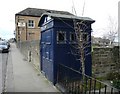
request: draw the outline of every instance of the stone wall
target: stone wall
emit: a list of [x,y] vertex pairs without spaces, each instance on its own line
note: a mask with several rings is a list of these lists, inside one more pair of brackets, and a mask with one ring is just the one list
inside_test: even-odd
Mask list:
[[24,55],[25,59],[26,60],[34,65],[35,68],[40,71],[40,49],[39,51],[40,47],[39,49],[40,45],[39,47],[40,41],[36,40],[38,41],[34,40],[32,41],[19,42],[18,41],[17,46],[20,50],[23,55]]
[[107,74],[112,72],[116,72],[118,70],[117,66],[118,68],[118,57],[119,59],[118,55],[115,55],[115,53],[118,54],[117,52],[119,51],[115,50],[119,48],[118,47],[116,48],[117,47],[110,48],[106,47],[108,48],[103,48],[99,47],[101,48],[93,48],[92,58],[93,64],[92,63],[93,69],[92,67],[93,71],[93,76],[98,77],[106,77]]
[[[109,48],[104,48],[98,47],[100,48],[93,48],[92,57],[92,64],[93,62],[92,66],[93,76],[98,77],[105,77],[108,73],[113,72],[114,72],[120,68],[120,64],[119,61],[120,63],[119,47]],[[39,44],[40,46],[40,41],[36,40],[38,41],[33,40],[35,41],[29,41],[21,42],[17,43],[17,47],[20,49],[21,53],[25,56],[25,60],[26,60],[34,65],[35,68],[40,71],[40,48]]]

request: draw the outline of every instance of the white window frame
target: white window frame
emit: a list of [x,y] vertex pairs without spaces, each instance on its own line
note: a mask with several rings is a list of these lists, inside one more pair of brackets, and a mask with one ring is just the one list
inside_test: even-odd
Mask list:
[[[28,28],[35,28],[35,21],[33,20],[28,20]],[[30,23],[30,21],[31,21],[31,22]]]

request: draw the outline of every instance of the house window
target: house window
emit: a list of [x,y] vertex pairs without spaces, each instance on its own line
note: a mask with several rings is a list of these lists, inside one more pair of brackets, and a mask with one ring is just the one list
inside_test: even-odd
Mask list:
[[34,20],[28,20],[28,27],[30,28],[34,28],[35,25]]
[[62,31],[58,31],[57,34],[57,43],[66,43],[66,33]]

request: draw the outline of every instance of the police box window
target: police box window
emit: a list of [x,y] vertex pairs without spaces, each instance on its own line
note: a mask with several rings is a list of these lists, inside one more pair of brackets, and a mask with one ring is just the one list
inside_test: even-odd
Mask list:
[[57,43],[66,43],[66,32],[62,31],[58,31],[57,34]]
[[70,42],[75,42],[76,39],[75,34],[76,33],[71,32],[70,35]]
[[88,41],[88,34],[87,33],[83,33],[82,38],[83,36],[83,39],[85,42]]

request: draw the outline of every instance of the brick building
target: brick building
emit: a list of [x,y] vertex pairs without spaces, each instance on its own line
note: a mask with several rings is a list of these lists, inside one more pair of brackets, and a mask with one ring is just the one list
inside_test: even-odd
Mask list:
[[50,10],[44,9],[31,8],[27,8],[15,14],[15,29],[16,41],[19,42],[24,41],[39,40],[40,38],[40,27],[38,27],[38,23],[42,14],[47,12],[50,13],[64,14],[68,15],[72,15],[71,13],[63,11]]

